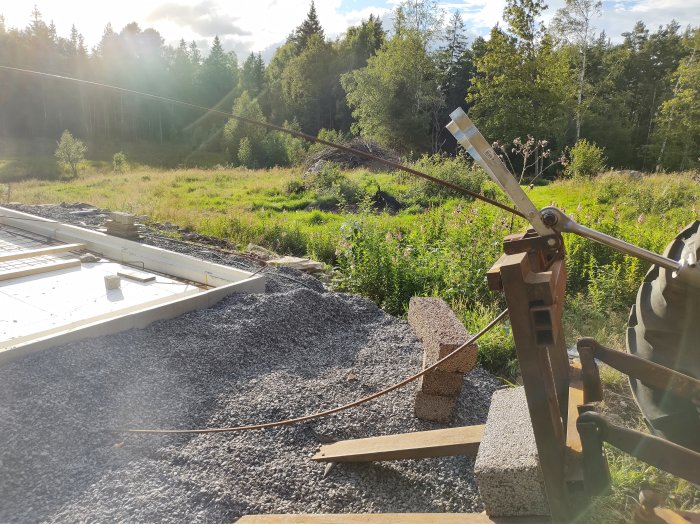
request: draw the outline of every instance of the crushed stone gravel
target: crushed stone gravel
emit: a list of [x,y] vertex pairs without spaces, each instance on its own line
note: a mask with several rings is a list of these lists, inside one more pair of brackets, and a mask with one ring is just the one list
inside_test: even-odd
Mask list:
[[[413,384],[356,409],[310,423],[262,431],[184,436],[127,435],[111,430],[129,427],[218,427],[277,420],[330,408],[376,391],[420,370],[422,349],[407,323],[388,315],[364,298],[327,291],[317,279],[292,270],[268,270],[268,294],[230,296],[211,309],[193,312],[137,330],[73,343],[19,359],[0,368],[0,522],[94,522],[117,521],[152,522],[230,522],[244,514],[320,512],[462,512],[483,510],[473,477],[473,459],[458,457],[360,464],[340,464],[324,478],[325,465],[310,460],[322,441],[433,429],[445,426],[416,419],[413,415]],[[451,426],[484,424],[492,394],[501,383],[480,368],[467,375]]]

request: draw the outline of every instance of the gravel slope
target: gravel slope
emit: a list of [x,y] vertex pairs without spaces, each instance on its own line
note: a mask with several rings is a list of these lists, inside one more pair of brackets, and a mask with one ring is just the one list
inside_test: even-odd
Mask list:
[[[473,479],[473,461],[463,457],[338,466],[323,479],[324,465],[309,461],[324,436],[343,439],[442,427],[412,417],[413,385],[356,409],[309,424],[255,432],[189,436],[126,436],[105,429],[129,427],[175,427],[224,426],[275,420],[328,408],[376,391],[420,369],[421,350],[408,324],[387,315],[362,297],[326,292],[318,280],[292,271],[270,272],[268,295],[233,295],[211,309],[191,313],[138,330],[79,342],[27,357],[0,368],[0,522],[132,521],[137,522],[230,522],[243,514],[281,512],[386,512],[477,511],[482,509]],[[483,423],[497,380],[481,369],[468,374],[452,426]]]

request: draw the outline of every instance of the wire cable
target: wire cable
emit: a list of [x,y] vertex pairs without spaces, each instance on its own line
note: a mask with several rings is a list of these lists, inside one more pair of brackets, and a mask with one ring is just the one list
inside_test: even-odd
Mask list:
[[401,164],[345,145],[339,144],[298,131],[269,123],[252,119],[214,108],[210,108],[167,97],[111,85],[72,77],[61,75],[8,66],[0,65],[0,69],[14,72],[79,83],[101,88],[139,96],[211,113],[222,115],[246,123],[289,134],[293,136],[324,145],[380,163],[386,166],[406,172],[418,177],[428,180],[463,194],[482,201],[526,219],[524,214],[514,208],[490,198],[457,185]]
[[303,416],[270,422],[256,424],[222,428],[184,429],[131,429],[113,430],[117,432],[122,432],[134,434],[199,434],[235,432],[266,429],[290,425],[326,417],[361,405],[376,399],[402,387],[416,380],[425,374],[436,369],[440,365],[476,341],[507,316],[509,310],[505,309],[479,332],[452,352],[422,371],[378,392],[349,403],[327,410]]

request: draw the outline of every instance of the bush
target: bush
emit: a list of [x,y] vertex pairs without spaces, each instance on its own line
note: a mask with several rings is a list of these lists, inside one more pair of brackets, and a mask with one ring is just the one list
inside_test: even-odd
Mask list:
[[73,177],[78,176],[78,167],[80,163],[84,161],[87,152],[87,148],[83,142],[76,138],[66,129],[62,134],[57,148],[55,152],[55,156],[63,168],[70,171]]
[[570,160],[564,171],[564,176],[573,177],[591,178],[595,176],[604,169],[606,160],[603,149],[598,147],[593,143],[589,142],[585,139],[580,139],[569,151]]
[[467,300],[471,303],[493,301],[493,296],[487,288],[485,277],[487,268],[496,260],[501,251],[501,241],[506,231],[500,221],[493,221],[494,215],[484,211],[477,215],[456,210],[435,209],[417,216],[404,227],[399,227],[386,215],[357,214],[341,227],[342,237],[337,247],[338,287],[342,290],[365,295],[392,314],[403,314],[411,297],[415,295],[428,295],[439,296],[448,301]]
[[[518,375],[519,367],[510,325],[508,322],[501,322],[484,335],[478,342],[477,360],[478,364],[496,375],[509,381],[514,381]],[[472,304],[470,300],[462,300],[453,301],[452,308],[465,325],[469,333],[474,334],[482,329],[499,314],[498,304],[487,304],[479,302]]]
[[295,195],[303,193],[306,189],[304,185],[303,181],[297,178],[294,178],[286,182],[285,189],[285,193],[288,195]]
[[[323,128],[318,131],[317,138],[338,144],[343,144],[346,140],[346,136],[340,131],[331,129],[331,130]],[[327,146],[323,144],[319,143],[312,143],[309,147],[308,153],[311,154],[324,150]]]
[[[302,163],[306,155],[306,141],[286,133],[275,133],[278,134],[284,150],[285,155],[285,165],[291,165],[295,166]],[[283,127],[297,131],[302,131],[296,119],[291,122],[285,121]]]
[[359,203],[363,196],[363,191],[357,183],[347,178],[342,172],[338,164],[331,162],[323,162],[320,168],[314,171],[307,172],[304,176],[304,186],[309,189],[315,190],[318,196],[315,207],[320,209],[329,210],[348,205],[354,206]]
[[112,159],[113,169],[114,172],[119,174],[123,173],[128,170],[128,165],[126,155],[121,151],[114,154]]
[[242,166],[252,169],[256,168],[257,164],[254,152],[252,143],[249,137],[245,136],[240,141],[240,145],[237,156],[239,161]]
[[345,175],[342,173],[339,165],[332,162],[323,162],[319,169],[305,173],[304,180],[306,187],[321,192],[328,192],[333,190],[334,186],[338,185],[344,179],[346,179]]
[[[437,154],[423,156],[415,163],[413,167],[434,177],[451,183],[476,193],[480,192],[484,183],[487,179],[486,174],[479,167],[475,167],[468,159],[464,152],[460,152],[456,157],[449,157]],[[442,199],[448,197],[463,196],[461,193],[431,181],[421,179],[416,181],[415,189],[418,193],[414,197],[419,200]]]

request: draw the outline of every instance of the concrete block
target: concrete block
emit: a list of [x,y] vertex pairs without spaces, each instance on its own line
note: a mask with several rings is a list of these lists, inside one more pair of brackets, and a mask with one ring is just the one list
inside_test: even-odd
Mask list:
[[549,509],[533,431],[523,387],[499,390],[493,394],[485,429],[475,463],[475,477],[487,514],[491,517],[522,516],[527,515],[549,515]]
[[[469,339],[470,335],[451,309],[443,299],[428,297],[412,297],[409,304],[408,322],[423,344],[424,350],[424,367],[430,366],[456,349]],[[452,373],[459,372],[464,373],[470,371],[476,365],[477,349],[476,344],[472,344],[436,369],[440,371]]]
[[117,223],[125,225],[134,225],[136,218],[136,216],[132,214],[124,212],[110,212],[110,219]]
[[104,281],[106,290],[114,290],[120,288],[121,280],[119,276],[115,275],[104,275]]
[[440,371],[432,371],[422,376],[418,382],[418,386],[421,391],[429,395],[435,395],[451,397],[457,397],[463,388],[464,381],[464,377],[462,373],[451,373]]
[[451,397],[427,394],[421,391],[417,391],[416,397],[414,411],[416,417],[425,420],[440,422],[448,422],[452,416],[456,401],[456,397]]
[[138,229],[135,225],[131,224],[124,224],[110,220],[105,222],[106,228],[106,233],[110,235],[117,236],[122,238],[131,239],[138,239],[140,235]]
[[117,231],[124,232],[138,231],[138,228],[133,224],[124,224],[110,220],[109,220],[104,223],[108,230],[112,231],[113,230]]

